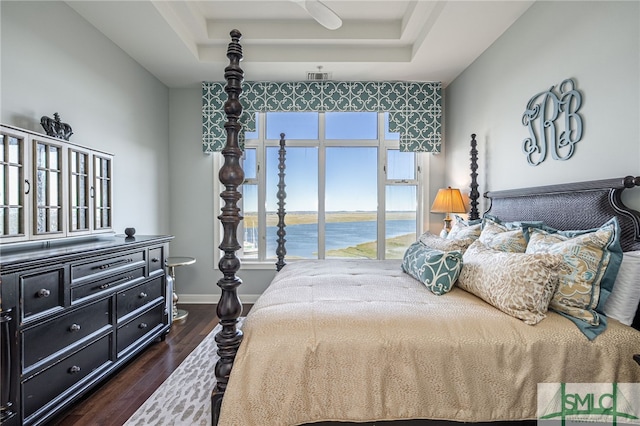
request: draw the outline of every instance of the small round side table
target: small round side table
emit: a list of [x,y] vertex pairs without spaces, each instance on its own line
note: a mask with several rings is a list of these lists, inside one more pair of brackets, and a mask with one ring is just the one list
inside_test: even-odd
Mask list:
[[175,268],[179,266],[184,266],[194,264],[196,261],[196,259],[192,257],[187,257],[181,256],[179,257],[168,257],[166,260],[166,266],[168,267],[169,273],[173,280],[173,288],[172,303],[173,301],[172,312],[173,322],[181,321],[185,320],[188,315],[188,311],[181,309],[177,309],[178,296],[175,290],[176,286]]

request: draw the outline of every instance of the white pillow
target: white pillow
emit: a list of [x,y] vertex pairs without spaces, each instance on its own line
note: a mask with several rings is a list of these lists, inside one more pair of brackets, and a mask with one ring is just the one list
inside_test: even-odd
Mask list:
[[614,318],[622,323],[630,326],[635,316],[640,300],[640,251],[634,251],[630,252],[624,252],[621,264],[612,292],[606,302],[604,308],[604,312],[607,317]]

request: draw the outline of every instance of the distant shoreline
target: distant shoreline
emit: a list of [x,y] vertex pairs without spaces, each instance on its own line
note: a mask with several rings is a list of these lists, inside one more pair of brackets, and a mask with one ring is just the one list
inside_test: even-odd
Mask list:
[[[377,241],[368,242],[340,249],[328,250],[326,254],[327,258],[349,258],[372,259],[376,259]],[[416,240],[416,233],[410,233],[387,239],[385,240],[386,248],[385,259],[402,259],[404,253],[407,247]]]
[[[354,222],[377,221],[377,212],[327,212],[325,216],[326,223],[349,222]],[[316,212],[293,212],[285,214],[285,225],[313,224],[318,222],[318,216]],[[389,212],[385,215],[387,220],[415,220],[416,216],[416,212]],[[244,217],[245,227],[249,228],[257,226],[257,215],[248,213],[244,213]],[[267,226],[276,226],[278,222],[278,217],[276,212],[267,213]]]

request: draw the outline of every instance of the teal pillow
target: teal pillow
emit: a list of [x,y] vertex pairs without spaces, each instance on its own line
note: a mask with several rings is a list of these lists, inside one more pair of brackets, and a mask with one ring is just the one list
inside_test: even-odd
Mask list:
[[464,225],[465,226],[470,226],[483,223],[482,222],[482,218],[474,219],[465,219],[461,216],[457,214],[453,214],[456,223],[460,223]]
[[459,275],[462,268],[462,252],[457,250],[453,251],[443,251],[427,247],[419,241],[415,241],[406,251],[403,257],[402,267],[403,271],[421,282],[433,293],[437,295],[441,295],[446,293],[451,290]]
[[506,222],[495,216],[486,213],[483,217],[483,229],[487,220],[503,226],[507,229],[511,230],[519,228],[524,229],[530,226],[538,228],[544,227],[545,225],[543,221],[530,221],[532,220],[524,221],[508,221]]

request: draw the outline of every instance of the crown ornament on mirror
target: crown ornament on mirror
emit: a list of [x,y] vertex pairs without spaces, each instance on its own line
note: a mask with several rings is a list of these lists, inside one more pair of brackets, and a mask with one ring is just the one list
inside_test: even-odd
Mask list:
[[62,123],[59,114],[56,112],[53,119],[49,117],[45,116],[42,117],[40,122],[45,131],[48,136],[50,136],[66,140],[68,141],[70,137],[73,133],[71,126],[67,123]]

